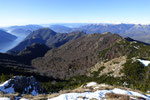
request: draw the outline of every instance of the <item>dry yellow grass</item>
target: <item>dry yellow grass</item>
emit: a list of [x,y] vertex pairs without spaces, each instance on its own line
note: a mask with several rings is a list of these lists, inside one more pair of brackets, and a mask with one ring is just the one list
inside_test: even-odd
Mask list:
[[87,75],[90,76],[91,76],[91,73],[95,71],[98,71],[101,67],[105,66],[105,68],[101,71],[100,76],[108,73],[112,72],[110,75],[114,77],[120,77],[124,75],[124,74],[120,72],[123,67],[123,63],[124,65],[126,61],[126,56],[120,56],[122,57],[115,58],[107,62],[99,62],[94,66],[87,70],[89,70],[89,71]]
[[30,95],[25,95],[21,98],[26,98],[30,100],[47,100],[48,99],[48,95],[42,94],[36,96]]
[[106,99],[109,100],[133,100],[129,97],[131,96],[118,94],[111,93],[107,93],[105,96]]

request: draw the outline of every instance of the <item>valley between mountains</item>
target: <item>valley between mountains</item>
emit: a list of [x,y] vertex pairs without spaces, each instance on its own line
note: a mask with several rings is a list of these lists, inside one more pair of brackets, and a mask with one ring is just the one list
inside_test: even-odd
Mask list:
[[[34,30],[27,29],[26,37],[18,44],[13,48],[9,50],[5,53],[0,53],[0,100],[19,100],[85,100],[127,100],[144,99],[150,100],[149,92],[150,90],[150,44],[129,38],[122,37],[122,36],[116,33],[107,32],[99,33],[94,33],[88,34],[84,31],[73,31],[72,33],[69,28],[65,29],[71,32],[65,33],[61,33],[57,32],[49,28],[44,28],[37,25]],[[9,35],[10,41],[13,41],[16,37],[12,35]],[[23,84],[22,86],[19,84]]]

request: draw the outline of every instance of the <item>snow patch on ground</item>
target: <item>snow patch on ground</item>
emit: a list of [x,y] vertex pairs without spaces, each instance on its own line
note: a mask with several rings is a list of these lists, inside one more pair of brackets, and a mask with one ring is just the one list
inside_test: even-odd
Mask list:
[[19,100],[28,100],[30,99],[22,98]]
[[116,88],[112,90],[99,90],[94,92],[90,92],[78,93],[68,93],[60,95],[60,96],[49,99],[47,100],[74,100],[83,99],[80,97],[84,97],[87,99],[85,100],[89,100],[93,98],[100,100],[101,99],[106,96],[104,95],[107,93],[124,94],[123,95],[135,96],[142,97],[146,99],[150,100],[150,97],[139,93],[137,92],[125,90],[120,89]]
[[39,94],[38,93],[35,89],[30,93],[35,96]]
[[150,63],[150,61],[146,60],[136,59],[139,61],[143,64],[145,65],[143,66],[148,66]]
[[86,86],[89,87],[97,85],[97,83],[95,82],[90,82],[89,84],[88,82]]
[[0,100],[10,100],[10,98],[4,97],[0,97]]
[[[22,77],[18,76],[16,76],[13,78],[8,80],[1,84],[0,85],[0,92],[5,92],[3,93],[8,94],[13,93],[14,95],[15,91],[15,88],[16,84],[21,84],[17,82],[17,80],[21,80]],[[30,83],[28,87],[28,83],[27,86],[23,89],[25,90],[21,93],[27,93],[32,95],[35,96],[39,94],[39,91],[43,91],[41,89],[41,88],[38,90],[36,87],[36,82],[34,83]],[[22,88],[21,86],[20,88]]]
[[[11,79],[7,81],[2,84],[0,84],[0,91],[1,91],[5,93],[15,93],[15,91],[13,87],[13,83],[10,87],[9,84],[9,82]],[[9,86],[9,87],[8,88],[8,86]]]
[[114,92],[112,93],[119,94],[124,94],[132,96],[136,96],[146,98],[150,100],[150,97],[147,96],[139,93],[137,92],[125,90],[120,89],[116,88],[112,90]]
[[139,49],[139,47],[133,46],[135,49]]

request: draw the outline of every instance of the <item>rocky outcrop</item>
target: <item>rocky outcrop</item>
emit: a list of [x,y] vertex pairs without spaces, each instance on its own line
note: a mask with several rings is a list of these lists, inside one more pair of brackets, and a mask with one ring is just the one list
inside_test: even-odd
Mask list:
[[0,85],[0,91],[6,93],[17,93],[26,94],[37,95],[41,93],[43,93],[43,89],[40,87],[40,83],[37,81],[36,80],[33,76],[29,77],[21,76],[23,77],[19,76],[16,76]]
[[98,72],[101,68],[100,74],[99,72],[99,76],[109,74],[110,76],[117,77],[121,77],[125,74],[121,73],[121,71],[123,68],[123,66],[126,62],[126,56],[120,56],[120,57],[112,59],[112,60],[105,62],[107,61],[103,62],[99,62],[89,69],[90,72],[86,75],[91,76],[93,72]]

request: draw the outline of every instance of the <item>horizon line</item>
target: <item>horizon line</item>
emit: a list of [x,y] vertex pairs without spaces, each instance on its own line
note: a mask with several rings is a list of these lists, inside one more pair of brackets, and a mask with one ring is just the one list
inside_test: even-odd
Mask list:
[[23,26],[32,25],[42,25],[40,26],[55,24],[53,25],[58,24],[110,24],[114,25],[125,24],[129,24],[133,25],[131,24],[136,25],[150,25],[150,22],[149,24],[147,23],[148,24],[144,23],[146,24],[142,23],[126,23],[122,22],[118,23],[111,23],[107,22],[109,23],[105,22],[53,22],[51,23],[45,23],[39,24],[41,23],[35,23],[23,24],[19,24],[5,25],[0,25],[1,28],[4,27],[19,26]]

